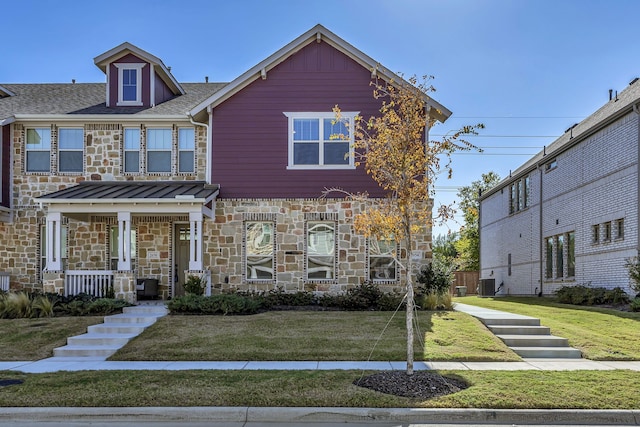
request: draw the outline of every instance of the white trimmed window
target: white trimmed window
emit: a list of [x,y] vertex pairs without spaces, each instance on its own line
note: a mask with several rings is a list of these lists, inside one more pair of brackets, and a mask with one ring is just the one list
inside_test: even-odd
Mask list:
[[274,226],[273,222],[267,221],[247,221],[245,224],[245,245],[246,279],[252,281],[266,280],[270,281],[274,279]]
[[171,172],[172,149],[172,129],[147,129],[147,172],[156,173],[167,173]]
[[124,173],[138,173],[140,170],[140,128],[125,128],[124,133]]
[[333,112],[284,112],[288,120],[288,169],[347,169],[354,168],[353,143],[353,134],[354,118],[358,112],[348,112],[342,113],[342,119],[337,121]]
[[335,277],[335,268],[336,262],[335,258],[336,224],[332,221],[309,221],[307,224],[306,265],[306,280],[333,280]]
[[50,172],[51,168],[50,154],[51,150],[51,128],[33,128],[26,130],[26,164],[25,168],[26,172]]
[[178,172],[183,173],[193,173],[195,168],[195,128],[178,128]]
[[118,106],[142,106],[142,68],[147,64],[141,63],[119,63],[114,64],[118,70]]
[[397,281],[397,276],[396,259],[397,245],[395,240],[380,240],[373,238],[369,238],[369,280],[376,282],[382,282]]
[[58,172],[83,172],[84,154],[84,131],[80,128],[60,128],[58,131]]

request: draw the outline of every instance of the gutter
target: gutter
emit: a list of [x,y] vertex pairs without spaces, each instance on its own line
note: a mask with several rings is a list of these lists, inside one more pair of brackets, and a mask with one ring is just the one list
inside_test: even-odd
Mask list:
[[2,120],[0,120],[0,126],[4,126],[12,123],[15,122],[16,119],[15,116],[11,116],[13,117],[9,117]]
[[178,115],[138,114],[92,114],[88,115],[82,114],[16,114],[13,121],[45,121],[68,122],[84,122],[88,121],[97,122],[111,122],[115,121],[120,122],[169,122],[182,121],[189,117],[182,114]]

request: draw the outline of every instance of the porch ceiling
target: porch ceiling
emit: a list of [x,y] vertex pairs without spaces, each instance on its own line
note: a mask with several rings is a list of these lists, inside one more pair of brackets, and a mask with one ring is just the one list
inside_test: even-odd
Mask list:
[[46,206],[50,212],[59,212],[67,216],[79,219],[84,219],[90,214],[116,214],[120,212],[130,212],[134,214],[183,214],[200,212],[204,215],[212,217],[212,210],[209,203],[214,201],[219,192],[219,186],[206,184],[202,181],[108,182],[99,181],[84,181],[77,185],[42,196],[35,199],[42,206]]

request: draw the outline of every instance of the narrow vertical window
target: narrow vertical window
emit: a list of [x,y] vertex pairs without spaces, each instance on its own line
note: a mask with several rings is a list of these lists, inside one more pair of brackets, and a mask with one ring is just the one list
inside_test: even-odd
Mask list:
[[624,239],[624,219],[622,218],[617,220],[616,221],[616,239]]
[[510,252],[508,255],[508,276],[511,276],[512,274],[512,256]]
[[309,221],[307,231],[307,248],[306,252],[307,262],[306,275],[308,279],[335,279],[335,222],[329,222]]
[[557,235],[556,238],[556,277],[559,278],[564,277],[564,235]]
[[171,172],[172,137],[172,129],[147,129],[147,172]]
[[194,172],[195,148],[195,130],[192,128],[180,128],[178,131],[178,171],[182,173],[190,173]]
[[530,206],[530,177],[528,176],[524,178],[524,193],[525,191],[524,200],[524,206],[526,207]]
[[274,280],[274,228],[272,222],[245,222],[245,232],[246,244],[245,248],[246,264],[246,277],[250,280]]
[[[119,227],[116,225],[110,227],[109,235],[109,239],[110,267],[111,270],[117,270],[119,257],[118,251],[119,241]],[[136,269],[136,239],[137,233],[135,229],[131,227],[130,234],[130,252],[129,256],[131,261],[131,267],[132,271]]]
[[124,128],[124,173],[136,173],[140,171],[140,128]]
[[545,239],[546,268],[545,271],[545,277],[550,280],[553,276],[553,238],[549,237]]
[[396,251],[397,245],[395,240],[379,240],[372,237],[369,242],[369,279],[373,281],[394,281],[397,279],[396,272]]
[[599,224],[596,224],[592,226],[592,243],[594,244],[598,244],[600,241],[600,228]]
[[525,198],[524,181],[525,180],[521,179],[519,180],[518,181],[518,187],[517,185],[518,191],[518,208],[517,206],[518,211],[524,209],[525,205]]
[[142,106],[142,70],[146,64],[144,63],[116,63],[115,66],[118,70],[118,97],[117,106]]
[[515,184],[511,184],[510,189],[510,197],[509,210],[510,214],[511,214],[515,213],[516,209],[516,203],[517,198],[516,191],[516,186]]
[[567,277],[575,277],[575,232],[569,232],[567,236]]
[[136,69],[122,69],[122,100],[126,102],[127,101],[137,101],[137,90],[138,86],[137,71]]
[[39,128],[35,129],[26,129],[26,172],[50,172],[51,164],[50,158],[51,140],[51,130],[48,128]]
[[603,224],[604,232],[603,240],[606,242],[607,242],[611,241],[612,235],[612,226],[611,222],[607,222]]
[[83,129],[60,128],[58,132],[58,168],[59,172],[83,172],[84,154],[84,133]]

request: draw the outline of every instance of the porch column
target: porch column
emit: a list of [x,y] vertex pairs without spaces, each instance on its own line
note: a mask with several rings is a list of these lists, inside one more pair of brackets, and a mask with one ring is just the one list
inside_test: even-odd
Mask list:
[[62,216],[60,212],[47,212],[46,227],[46,267],[48,271],[62,271],[62,261],[61,254],[62,250],[61,233],[61,228]]
[[189,270],[202,270],[203,266],[202,265],[202,214],[198,212],[192,212],[189,214],[190,222],[190,247]]
[[118,225],[119,229],[118,250],[118,271],[131,271],[131,261],[130,257],[131,251],[131,212],[118,212]]

